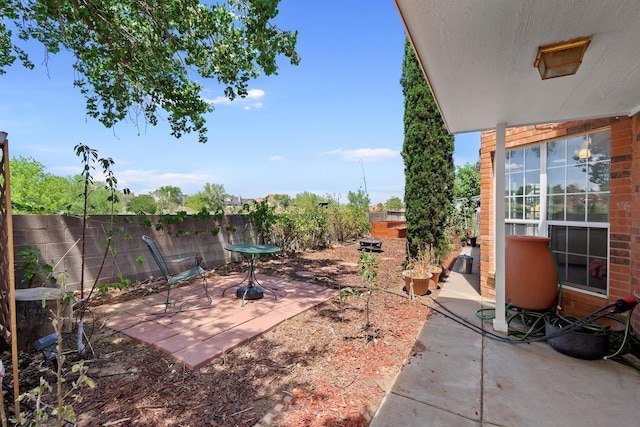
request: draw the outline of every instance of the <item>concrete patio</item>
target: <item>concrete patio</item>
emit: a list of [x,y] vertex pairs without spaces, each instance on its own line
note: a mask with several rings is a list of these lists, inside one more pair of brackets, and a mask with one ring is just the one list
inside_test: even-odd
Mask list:
[[[257,278],[262,285],[275,289],[277,299],[269,292],[265,291],[263,299],[247,301],[243,308],[240,301],[236,296],[236,287],[229,288],[223,298],[222,293],[224,289],[241,282],[245,276],[241,273],[228,276],[217,276],[209,279],[209,293],[213,299],[212,304],[196,310],[167,315],[155,315],[147,313],[163,309],[164,293],[154,294],[140,299],[107,306],[100,309],[109,315],[106,326],[165,352],[192,370],[203,366],[214,358],[223,354],[265,332],[286,320],[337,295],[339,291],[300,281],[293,281],[257,274]],[[199,283],[176,289],[172,294],[178,297],[187,297],[198,294],[203,289]]]
[[[477,333],[440,314],[434,314],[424,325],[417,338],[416,348],[422,350],[409,357],[371,422],[371,427],[408,426],[570,426],[640,425],[640,371],[610,360],[584,360],[573,358],[558,352],[545,342],[526,344],[512,344],[499,342]],[[465,247],[464,252],[475,257],[473,274],[452,273],[436,299],[440,304],[477,325],[484,323],[474,314],[481,307],[493,307],[493,301],[484,300],[478,295],[477,248]],[[491,322],[485,321],[483,327],[492,333]]]

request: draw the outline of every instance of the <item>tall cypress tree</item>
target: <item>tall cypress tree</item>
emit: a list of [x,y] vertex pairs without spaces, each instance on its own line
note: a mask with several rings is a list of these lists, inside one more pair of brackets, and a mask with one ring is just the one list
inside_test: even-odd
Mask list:
[[403,63],[401,83],[405,100],[404,105],[404,130],[405,134],[402,154],[405,168],[405,195],[407,231],[408,255],[415,258],[421,250],[431,246],[437,258],[441,260],[447,255],[449,244],[448,230],[454,199],[454,188],[455,170],[453,160],[454,140],[445,127],[440,112],[418,62],[412,46],[409,41],[405,39],[405,53]]

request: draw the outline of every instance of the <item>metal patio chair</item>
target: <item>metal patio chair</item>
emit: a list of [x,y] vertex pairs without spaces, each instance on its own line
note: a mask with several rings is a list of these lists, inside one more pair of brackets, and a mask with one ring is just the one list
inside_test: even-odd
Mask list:
[[[164,311],[152,312],[148,314],[170,314],[197,309],[211,304],[212,300],[208,292],[208,286],[205,271],[201,265],[202,258],[196,253],[183,254],[171,256],[166,256],[162,254],[154,240],[148,236],[142,236],[142,240],[146,243],[150,250],[166,281],[166,298]],[[195,278],[199,278],[202,280],[203,292],[199,294],[182,299],[171,299],[171,291],[173,287],[179,284]],[[206,298],[206,302],[202,302],[192,305],[185,305],[186,301]],[[173,309],[169,310],[170,305]]]

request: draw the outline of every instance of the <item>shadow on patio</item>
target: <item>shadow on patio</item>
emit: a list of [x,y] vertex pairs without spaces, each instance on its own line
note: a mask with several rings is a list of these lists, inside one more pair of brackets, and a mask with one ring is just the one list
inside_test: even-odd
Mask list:
[[[158,310],[164,300],[164,293],[154,294],[140,299],[102,307],[98,310],[108,315],[107,326],[167,353],[193,370],[203,366],[214,358],[225,353],[296,315],[337,295],[339,291],[321,286],[304,282],[287,280],[258,274],[257,277],[261,284],[276,290],[277,299],[269,292],[265,292],[262,299],[247,301],[244,307],[236,296],[235,288],[231,288],[221,297],[224,289],[242,281],[244,274],[236,274],[228,276],[215,276],[209,279],[209,293],[213,299],[211,305],[196,310],[167,315],[153,315],[147,313]],[[171,295],[188,297],[201,291],[201,285],[196,283],[176,290]]]
[[[560,426],[637,425],[640,418],[640,371],[610,360],[583,360],[570,357],[556,351],[545,342],[526,344],[509,344],[490,339],[463,326],[440,314],[435,314],[425,322],[414,348],[421,349],[410,357],[388,392],[370,425],[376,427],[393,425],[412,426]],[[482,299],[474,289],[478,275],[476,270],[478,254],[476,248],[465,247],[463,251],[475,257],[473,274],[452,273],[437,298],[440,305],[493,333],[490,322],[482,322],[474,313],[481,307],[493,307],[493,301]]]

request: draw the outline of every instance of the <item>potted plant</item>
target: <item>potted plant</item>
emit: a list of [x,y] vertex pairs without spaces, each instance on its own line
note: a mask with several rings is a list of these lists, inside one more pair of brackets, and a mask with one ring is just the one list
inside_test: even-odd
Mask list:
[[404,270],[402,274],[405,281],[405,286],[410,295],[426,295],[438,288],[439,277],[442,271],[440,264],[438,263],[432,247],[430,245],[428,249],[420,250],[417,256],[413,257],[409,257]]

